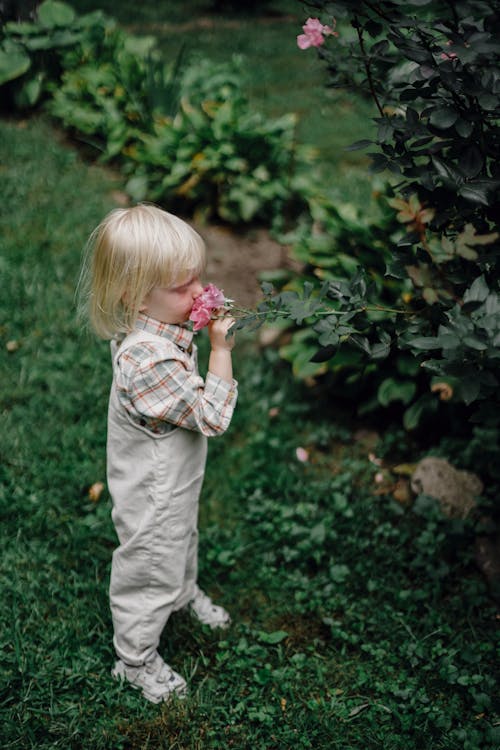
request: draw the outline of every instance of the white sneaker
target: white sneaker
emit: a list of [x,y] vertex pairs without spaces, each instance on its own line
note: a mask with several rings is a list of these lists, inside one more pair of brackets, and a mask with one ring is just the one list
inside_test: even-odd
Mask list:
[[118,660],[111,672],[114,679],[126,680],[136,689],[141,689],[143,697],[154,703],[166,701],[174,694],[182,698],[187,692],[187,684],[185,680],[165,663],[156,651],[154,656],[143,665],[136,667],[125,664],[122,660]]
[[209,626],[213,629],[218,628],[224,629],[229,627],[231,621],[229,613],[223,607],[213,604],[212,600],[196,585],[193,599],[190,601],[188,606],[191,612],[201,623]]

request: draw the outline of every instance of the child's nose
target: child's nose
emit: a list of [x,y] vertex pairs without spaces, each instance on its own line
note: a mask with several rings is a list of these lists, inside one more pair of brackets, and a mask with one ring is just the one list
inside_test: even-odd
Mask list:
[[203,292],[203,287],[200,281],[196,280],[193,286],[193,297],[196,298],[200,296]]

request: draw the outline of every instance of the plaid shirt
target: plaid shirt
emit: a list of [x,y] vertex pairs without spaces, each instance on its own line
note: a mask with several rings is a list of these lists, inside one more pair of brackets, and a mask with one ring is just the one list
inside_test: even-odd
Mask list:
[[165,343],[143,342],[132,346],[124,351],[117,364],[116,383],[119,401],[130,415],[133,421],[157,434],[162,434],[178,426],[210,436],[223,433],[229,426],[237,398],[237,382],[233,380],[231,384],[209,372],[204,382],[198,373],[197,360],[197,348],[193,343],[193,332],[178,325],[162,323],[144,314],[140,314],[135,328],[144,330],[165,339]]

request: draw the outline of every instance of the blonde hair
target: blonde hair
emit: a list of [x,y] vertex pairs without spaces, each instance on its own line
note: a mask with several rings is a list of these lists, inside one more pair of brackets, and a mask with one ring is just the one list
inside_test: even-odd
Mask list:
[[205,244],[197,232],[183,220],[153,205],[140,204],[131,208],[115,209],[108,214],[90,236],[79,286],[80,312],[84,308],[96,333],[102,338],[109,339],[132,330],[145,297],[155,286],[170,287],[192,274],[200,275],[205,265]]

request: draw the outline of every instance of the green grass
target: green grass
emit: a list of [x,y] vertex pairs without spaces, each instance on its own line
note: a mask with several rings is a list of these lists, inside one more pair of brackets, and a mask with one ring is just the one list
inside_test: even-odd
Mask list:
[[[88,165],[41,118],[23,122],[0,122],[1,201],[0,206],[0,393],[2,428],[0,439],[1,584],[0,635],[2,643],[0,713],[0,736],[2,749],[139,750],[302,749],[327,750],[493,750],[499,746],[497,679],[497,609],[474,565],[474,519],[466,523],[446,520],[423,497],[412,507],[401,506],[389,496],[375,494],[368,447],[354,440],[352,426],[336,405],[294,383],[273,352],[258,352],[251,339],[242,338],[235,353],[236,374],[241,383],[241,397],[230,433],[211,442],[201,513],[200,582],[233,613],[233,628],[219,636],[178,615],[169,623],[162,644],[162,653],[191,683],[187,702],[156,707],[111,680],[109,672],[113,659],[107,593],[110,560],[115,541],[107,492],[94,504],[87,495],[90,484],[104,480],[105,424],[110,371],[108,347],[81,331],[75,319],[74,292],[82,247],[90,231],[114,202],[113,191],[121,186],[110,172]],[[402,441],[391,433],[375,449],[382,452]],[[311,460],[303,465],[294,456],[298,445],[309,449]],[[202,360],[206,360],[206,340],[202,337]]]

